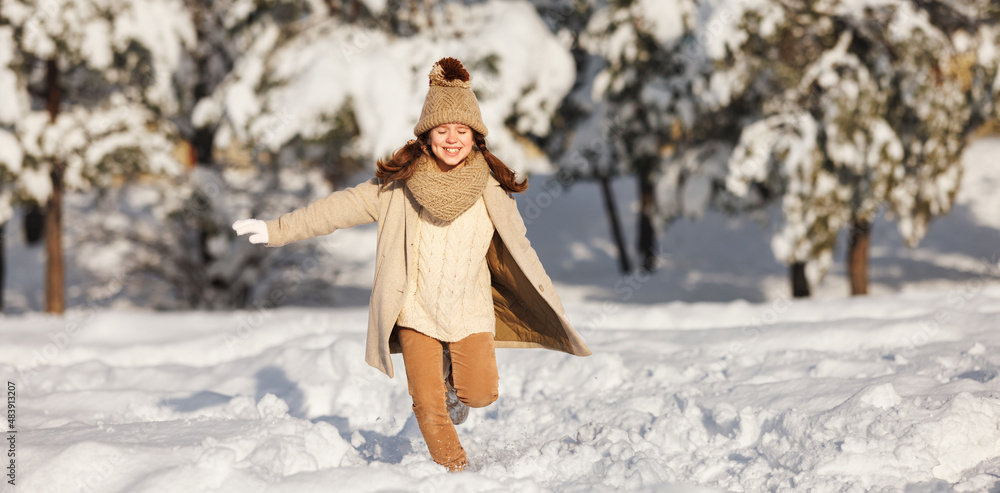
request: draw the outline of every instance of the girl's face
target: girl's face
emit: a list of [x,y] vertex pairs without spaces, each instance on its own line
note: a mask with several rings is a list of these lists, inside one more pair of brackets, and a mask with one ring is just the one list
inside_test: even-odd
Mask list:
[[473,131],[466,125],[458,123],[450,123],[437,126],[430,131],[430,144],[432,152],[437,159],[438,165],[445,171],[458,167],[462,164],[471,152],[473,147]]

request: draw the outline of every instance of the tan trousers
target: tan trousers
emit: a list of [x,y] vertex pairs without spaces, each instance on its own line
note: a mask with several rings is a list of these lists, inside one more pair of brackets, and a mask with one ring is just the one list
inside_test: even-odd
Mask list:
[[414,414],[433,460],[452,471],[461,471],[467,464],[466,454],[460,443],[446,406],[446,389],[443,374],[443,352],[445,348],[450,350],[453,384],[459,399],[470,407],[486,407],[498,398],[498,375],[492,333],[473,334],[459,341],[450,343],[442,342],[412,329],[400,327],[397,331],[404,361],[409,392],[412,398]]

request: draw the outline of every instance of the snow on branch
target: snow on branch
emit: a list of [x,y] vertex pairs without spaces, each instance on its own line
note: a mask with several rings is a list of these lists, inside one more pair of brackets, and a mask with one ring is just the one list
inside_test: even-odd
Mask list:
[[[279,39],[277,26],[266,26],[217,93],[199,102],[195,110],[195,124],[201,126],[220,125],[214,144],[217,149],[261,144],[273,153],[298,139],[315,140],[339,130],[337,114],[352,113],[357,135],[343,152],[370,160],[389,154],[411,137],[426,91],[426,73],[436,60],[446,55],[460,58],[472,74],[472,88],[477,93],[492,145],[514,167],[528,160],[518,136],[547,134],[553,112],[573,84],[574,64],[566,48],[553,36],[531,5],[525,2],[490,2],[467,6],[449,4],[445,9],[452,22],[402,39],[378,26],[351,24],[332,16],[287,39]],[[475,38],[475,44],[462,41]]]
[[[36,170],[46,175],[52,161],[63,163],[66,167],[65,184],[74,189],[86,189],[92,186],[106,187],[122,177],[143,173],[156,174],[178,174],[182,166],[173,158],[174,144],[169,137],[173,132],[168,123],[157,121],[152,113],[142,105],[128,102],[122,94],[114,94],[105,105],[92,109],[77,106],[59,116],[55,123],[50,124],[48,112],[41,111],[32,112],[25,117],[19,129],[19,140],[23,143],[26,156]],[[42,204],[47,200],[50,188],[30,185],[25,188],[34,199]]]

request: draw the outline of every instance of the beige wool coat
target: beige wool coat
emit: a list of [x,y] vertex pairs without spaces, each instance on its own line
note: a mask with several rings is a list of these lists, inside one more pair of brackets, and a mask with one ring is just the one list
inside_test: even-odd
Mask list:
[[[268,246],[276,247],[297,241],[331,233],[335,230],[377,221],[376,268],[370,304],[365,362],[392,377],[393,369],[390,353],[400,352],[394,329],[404,301],[408,276],[415,275],[416,235],[419,213],[416,201],[406,185],[398,180],[387,182],[374,178],[355,187],[335,192],[304,207],[267,222]],[[592,353],[567,320],[563,306],[528,239],[525,226],[512,195],[506,192],[494,177],[490,175],[483,194],[485,204],[496,230],[487,255],[496,317],[495,346],[501,348],[545,348],[585,357]]]

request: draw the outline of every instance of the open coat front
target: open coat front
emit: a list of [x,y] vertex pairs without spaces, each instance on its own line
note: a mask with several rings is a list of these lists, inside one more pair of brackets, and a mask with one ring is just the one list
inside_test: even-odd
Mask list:
[[[408,276],[414,274],[417,223],[419,214],[417,202],[404,184],[397,180],[383,184],[382,180],[374,178],[355,187],[333,193],[302,208],[267,222],[269,246],[276,247],[300,240],[331,233],[335,230],[372,222],[378,223],[375,276],[370,304],[366,354],[366,363],[393,377],[390,353],[400,352],[393,330],[403,305]],[[526,229],[513,197],[491,176],[483,193],[486,207],[496,230],[486,258],[490,271],[496,318],[495,347],[547,348],[585,357],[591,352],[566,319],[563,306],[526,235]]]

